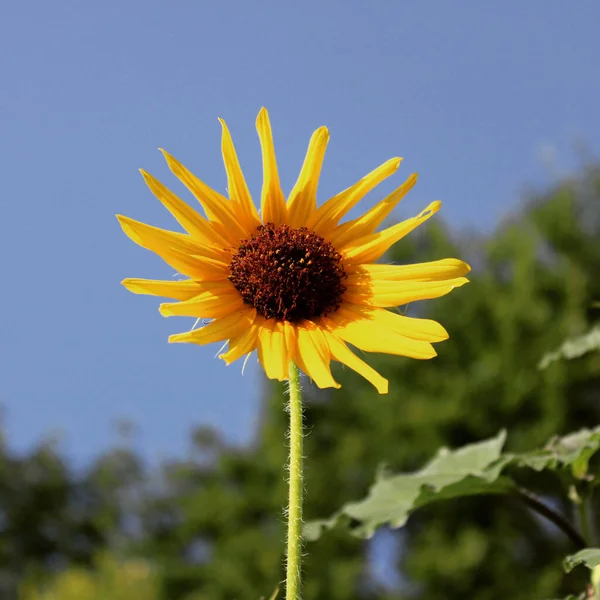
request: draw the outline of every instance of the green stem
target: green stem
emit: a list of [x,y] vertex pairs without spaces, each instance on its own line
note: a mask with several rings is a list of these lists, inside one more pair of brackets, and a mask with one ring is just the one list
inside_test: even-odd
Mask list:
[[586,547],[586,541],[569,520],[549,506],[543,503],[537,496],[527,489],[519,486],[516,491],[517,497],[532,509],[552,522],[569,538],[578,549],[582,549]]
[[302,523],[303,477],[303,439],[302,402],[299,370],[294,363],[290,361],[289,370],[289,409],[290,417],[289,440],[290,447],[289,464],[289,495],[288,518],[286,581],[286,600],[301,600],[301,565],[302,543],[301,533]]

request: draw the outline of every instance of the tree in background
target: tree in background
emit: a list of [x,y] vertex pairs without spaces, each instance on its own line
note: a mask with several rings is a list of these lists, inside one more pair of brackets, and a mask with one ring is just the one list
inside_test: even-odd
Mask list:
[[[447,321],[455,342],[442,349],[433,376],[423,371],[396,372],[396,390],[403,385],[409,413],[424,410],[428,416],[424,422],[411,419],[406,425],[416,446],[424,446],[419,440],[439,436],[428,449],[430,454],[438,442],[456,446],[492,435],[506,426],[511,448],[518,451],[534,448],[555,434],[597,425],[600,421],[600,358],[597,353],[569,363],[558,362],[542,372],[537,367],[542,356],[568,337],[586,332],[599,311],[593,312],[593,301],[600,297],[600,201],[600,170],[590,169],[579,179],[563,182],[548,193],[533,199],[524,213],[502,227],[485,245],[485,254],[475,257],[478,272],[467,295],[447,299],[446,306],[434,307],[457,319],[455,325]],[[555,530],[526,511],[506,506],[504,500],[473,499],[444,506],[441,512],[432,508],[409,522],[410,550],[403,561],[404,573],[421,584],[413,596],[431,599],[468,596],[476,599],[524,598],[545,598],[555,596],[569,585],[559,570],[562,556],[573,549]],[[550,492],[550,482],[532,472],[523,483]],[[407,467],[407,459],[398,456],[398,466]],[[421,390],[417,397],[409,392],[411,388]]]
[[[600,271],[600,181],[598,170],[590,168],[580,178],[564,182],[530,201],[524,210],[487,239],[470,240],[466,251],[474,267],[469,289],[434,303],[427,316],[443,320],[452,338],[435,361],[418,364],[381,358],[375,366],[390,379],[390,395],[380,397],[361,379],[343,371],[337,374],[344,387],[338,391],[318,393],[308,385],[307,435],[308,479],[307,519],[330,515],[348,500],[364,496],[380,462],[404,471],[418,467],[442,445],[457,446],[491,436],[504,427],[509,429],[509,446],[518,451],[533,448],[554,434],[600,423],[600,386],[597,354],[570,364],[557,363],[543,372],[537,368],[541,357],[568,336],[585,331],[592,317],[592,300],[600,297],[597,275]],[[166,599],[197,588],[213,599],[250,598],[267,593],[280,580],[283,534],[280,509],[285,503],[281,467],[286,457],[281,441],[285,425],[279,388],[268,395],[256,441],[249,450],[228,449],[210,435],[199,440],[206,457],[169,466],[167,492],[147,514],[147,531],[153,544],[151,554],[167,564]],[[558,564],[569,543],[522,506],[477,499],[458,502],[415,516],[401,535],[403,553],[397,560],[402,577],[376,578],[369,572],[369,546],[342,531],[330,532],[308,547],[304,598],[424,598],[527,599],[555,594],[565,585]],[[444,255],[465,255],[465,249],[458,249],[443,226],[430,227],[422,236],[399,245],[392,259],[400,263]],[[531,474],[531,484],[543,491],[548,486],[543,476]],[[408,314],[419,314],[420,306],[409,306]],[[401,590],[386,583],[401,581]]]
[[[507,427],[509,448],[518,451],[534,448],[553,435],[600,423],[600,355],[592,353],[569,363],[557,361],[544,370],[537,369],[540,358],[570,336],[585,332],[599,313],[591,304],[600,298],[600,170],[589,166],[580,175],[532,198],[521,212],[490,236],[464,241],[460,250],[445,227],[429,225],[422,235],[399,244],[391,259],[400,263],[426,260],[430,257],[461,255],[474,266],[469,287],[428,306],[427,316],[444,321],[452,340],[440,346],[438,359],[421,363],[378,358],[374,366],[390,379],[390,395],[378,397],[364,380],[340,368],[337,374],[342,390],[320,393],[307,382],[307,519],[327,517],[347,501],[364,497],[382,461],[392,470],[410,471],[419,468],[441,445],[458,446],[492,436]],[[199,429],[194,436],[194,456],[165,464],[160,474],[144,472],[140,460],[123,448],[99,460],[88,473],[77,475],[58,456],[42,462],[40,480],[25,477],[26,469],[4,450],[0,460],[0,552],[10,574],[18,576],[33,564],[52,570],[57,547],[65,565],[71,561],[89,564],[92,553],[107,547],[160,564],[160,595],[165,600],[182,600],[193,591],[210,600],[227,600],[268,597],[282,577],[284,482],[281,469],[287,452],[282,443],[285,421],[279,386],[267,388],[260,427],[250,448],[230,448],[211,430]],[[434,506],[414,515],[403,530],[384,536],[389,545],[383,555],[394,561],[386,577],[376,576],[372,560],[373,542],[356,539],[342,529],[328,532],[307,547],[305,600],[361,598],[367,600],[414,599],[539,600],[582,588],[577,573],[566,578],[560,572],[560,558],[571,549],[558,532],[521,505],[501,499],[475,498]],[[523,477],[523,483],[550,495],[552,488],[548,476],[531,472]],[[420,315],[420,305],[410,305],[407,314]],[[382,535],[374,543],[381,547]]]
[[2,438],[0,445],[0,598],[12,599],[16,597],[19,581],[26,575],[36,580],[70,565],[86,567],[91,564],[95,555],[104,548],[121,546],[126,533],[127,507],[124,492],[138,482],[141,470],[139,459],[126,449],[118,448],[101,457],[84,472],[78,473],[62,454],[54,441],[45,441],[28,453],[21,455],[12,451]]
[[101,555],[95,562],[94,571],[81,567],[70,567],[60,572],[52,580],[39,583],[26,582],[22,585],[19,596],[19,600],[129,600],[136,598],[147,600],[159,600],[158,571],[142,561],[131,560],[120,562],[108,555]]
[[[375,366],[390,378],[390,395],[382,400],[358,389],[359,380],[342,388],[334,402],[319,405],[320,411],[314,413],[314,434],[307,440],[309,460],[323,469],[328,456],[334,465],[344,465],[344,457],[351,457],[346,482],[358,477],[356,464],[371,471],[371,482],[376,463],[384,459],[391,468],[406,471],[420,467],[441,445],[458,446],[494,435],[504,426],[509,432],[509,446],[516,451],[537,447],[553,435],[600,423],[600,374],[598,353],[572,363],[556,363],[543,372],[537,368],[542,355],[559,345],[565,337],[586,331],[593,316],[590,308],[594,299],[600,297],[600,283],[595,274],[600,273],[600,179],[598,170],[590,169],[580,179],[563,183],[544,195],[533,199],[523,213],[500,228],[496,234],[470,247],[474,270],[468,290],[435,303],[428,315],[435,319],[442,315],[452,340],[440,348],[440,357],[432,363],[397,365],[385,358]],[[475,498],[442,505],[416,514],[403,532],[404,554],[399,560],[406,583],[402,597],[437,599],[546,598],[558,593],[563,578],[559,569],[565,543],[556,531],[519,506],[505,506],[505,500]],[[412,252],[437,256],[455,253],[443,228],[431,231]],[[406,244],[394,258],[399,262],[411,261],[411,249]],[[318,480],[308,483],[314,497],[325,499],[325,481],[319,494]],[[532,472],[526,483],[543,490],[547,484]],[[321,441],[324,421],[330,429],[329,440]],[[360,494],[346,492],[346,500],[365,495],[365,486]],[[334,511],[324,506],[317,511],[323,517]],[[323,444],[326,452],[318,454]]]

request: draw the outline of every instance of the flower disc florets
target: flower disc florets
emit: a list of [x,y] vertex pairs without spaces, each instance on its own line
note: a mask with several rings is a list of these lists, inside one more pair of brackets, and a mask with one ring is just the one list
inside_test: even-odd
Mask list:
[[340,254],[336,252],[333,246],[322,237],[304,227],[296,229],[285,225],[276,226],[271,223],[258,227],[256,235],[242,241],[230,264],[230,274],[229,279],[240,293],[245,302],[255,307],[259,313],[268,319],[272,318],[292,322],[311,319],[331,313],[339,308],[343,294],[346,289],[342,282],[346,277]]

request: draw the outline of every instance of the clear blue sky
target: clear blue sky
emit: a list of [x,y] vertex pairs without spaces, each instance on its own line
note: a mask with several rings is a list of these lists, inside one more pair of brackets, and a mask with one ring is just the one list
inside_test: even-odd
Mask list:
[[261,377],[252,360],[243,378],[238,364],[228,368],[213,357],[217,348],[166,344],[167,334],[188,329],[191,320],[159,317],[156,299],[132,296],[118,284],[124,276],[168,278],[172,271],[157,258],[131,243],[121,232],[114,216],[117,212],[163,227],[174,226],[170,216],[148,191],[136,169],[143,167],[180,192],[156,148],[165,147],[216,189],[224,191],[225,177],[221,161],[219,115],[229,122],[253,193],[260,190],[260,154],[253,121],[262,104],[270,108],[284,189],[293,186],[309,136],[316,127],[327,124],[332,136],[320,190],[321,201],[392,156],[406,158],[391,186],[415,170],[421,174],[418,186],[403,202],[399,215],[413,215],[435,198],[444,200],[441,216],[457,228],[489,228],[517,204],[522,186],[552,180],[538,158],[542,147],[557,147],[560,167],[573,166],[572,140],[585,140],[595,152],[600,148],[598,1],[507,0],[501,3],[462,1],[230,2],[168,1],[48,2],[3,2],[0,8],[0,157],[2,184],[0,199],[2,290],[0,298],[0,401],[6,408],[5,424],[11,443],[23,449],[55,430],[66,432],[65,450],[83,462],[115,440],[110,422],[121,416],[134,420],[142,430],[135,443],[149,458],[183,453],[188,446],[188,432],[194,423],[216,424],[233,441],[248,441],[256,419]]

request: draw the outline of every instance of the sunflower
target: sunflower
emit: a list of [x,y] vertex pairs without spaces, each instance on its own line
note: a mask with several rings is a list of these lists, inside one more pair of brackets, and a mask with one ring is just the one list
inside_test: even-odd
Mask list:
[[320,388],[339,387],[330,370],[331,359],[347,365],[372,383],[379,393],[387,393],[389,382],[352,351],[348,344],[361,350],[425,359],[437,356],[432,344],[447,339],[447,331],[436,321],[410,317],[388,310],[413,301],[440,297],[467,282],[468,264],[452,258],[417,264],[391,265],[375,263],[394,244],[439,211],[440,201],[434,201],[421,214],[380,231],[375,231],[417,181],[416,173],[361,217],[339,223],[366,194],[397,170],[402,159],[391,159],[317,208],[317,188],[329,136],[326,126],[314,131],[299,176],[286,201],[280,183],[268,111],[260,110],[256,124],[262,150],[263,180],[260,215],[249,193],[227,125],[222,119],[222,154],[226,170],[229,199],[207,186],[167,152],[161,149],[173,174],[189,189],[205,210],[205,218],[146,171],[141,172],[149,188],[171,213],[187,233],[166,231],[117,214],[124,232],[137,244],[154,252],[186,278],[179,280],[124,279],[123,284],[132,293],[160,296],[176,301],[161,304],[159,310],[163,316],[185,316],[210,321],[204,326],[171,336],[168,341],[202,344],[224,341],[227,348],[220,356],[228,365],[255,350],[268,378],[286,381],[290,361],[294,361]]

